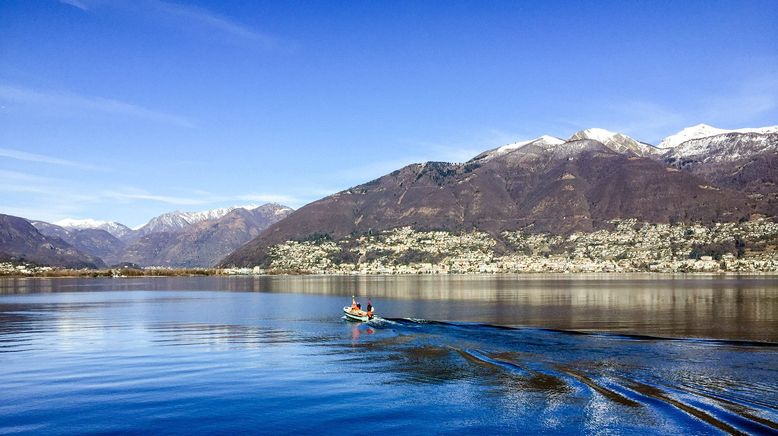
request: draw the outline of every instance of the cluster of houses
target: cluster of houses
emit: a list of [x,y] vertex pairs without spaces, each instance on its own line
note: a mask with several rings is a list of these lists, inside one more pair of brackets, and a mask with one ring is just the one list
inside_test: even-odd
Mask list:
[[0,275],[11,276],[21,276],[41,274],[53,270],[53,268],[48,266],[38,266],[33,264],[5,262],[0,262]]
[[500,239],[478,231],[455,234],[444,231],[416,231],[408,227],[337,241],[289,241],[271,248],[272,263],[266,272],[274,273],[349,274],[424,274],[479,273],[566,272],[778,272],[778,224],[764,219],[738,223],[722,223],[709,226],[677,224],[648,224],[631,219],[610,221],[606,229],[590,232],[580,232],[565,236],[517,231],[502,233]]

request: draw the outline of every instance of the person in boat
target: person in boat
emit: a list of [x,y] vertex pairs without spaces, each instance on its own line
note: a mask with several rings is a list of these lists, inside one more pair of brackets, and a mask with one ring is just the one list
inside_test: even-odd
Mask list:
[[370,299],[368,299],[367,307],[366,307],[368,315],[372,315],[374,308]]
[[359,303],[355,300],[355,296],[352,296],[352,303],[351,308],[354,309],[358,309],[359,305]]

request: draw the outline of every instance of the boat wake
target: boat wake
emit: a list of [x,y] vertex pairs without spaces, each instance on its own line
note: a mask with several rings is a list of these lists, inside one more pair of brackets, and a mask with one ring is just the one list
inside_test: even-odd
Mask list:
[[608,421],[615,418],[621,431],[629,421],[638,429],[652,428],[660,432],[685,432],[770,433],[778,431],[778,344],[747,341],[666,338],[660,337],[490,325],[401,318],[377,319],[369,323],[377,332],[355,346],[383,355],[391,373],[399,374],[400,381],[419,384],[462,383],[488,387],[491,395],[501,396],[505,401],[517,400],[538,408],[537,413],[576,419]]

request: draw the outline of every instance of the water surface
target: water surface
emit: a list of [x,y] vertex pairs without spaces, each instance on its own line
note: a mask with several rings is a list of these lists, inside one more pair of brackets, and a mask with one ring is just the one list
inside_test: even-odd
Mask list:
[[[623,433],[762,433],[778,431],[778,293],[778,280],[769,276],[536,276],[132,278],[124,279],[3,279],[0,287],[0,433],[284,432],[357,433],[387,431],[410,433],[470,432]],[[344,322],[339,312],[353,294],[371,296],[382,318],[368,324]]]

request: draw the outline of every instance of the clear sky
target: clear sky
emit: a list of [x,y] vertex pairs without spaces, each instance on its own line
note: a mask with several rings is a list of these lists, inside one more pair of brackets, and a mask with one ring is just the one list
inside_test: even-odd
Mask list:
[[687,126],[703,122],[724,128],[778,125],[778,1],[447,1],[201,1],[188,3],[157,0],[0,0],[0,213],[53,221],[66,217],[117,220],[133,227],[162,212],[277,201],[295,207],[417,161],[434,160],[463,161],[486,149],[545,134],[566,137],[585,127],[603,127],[652,143]]

